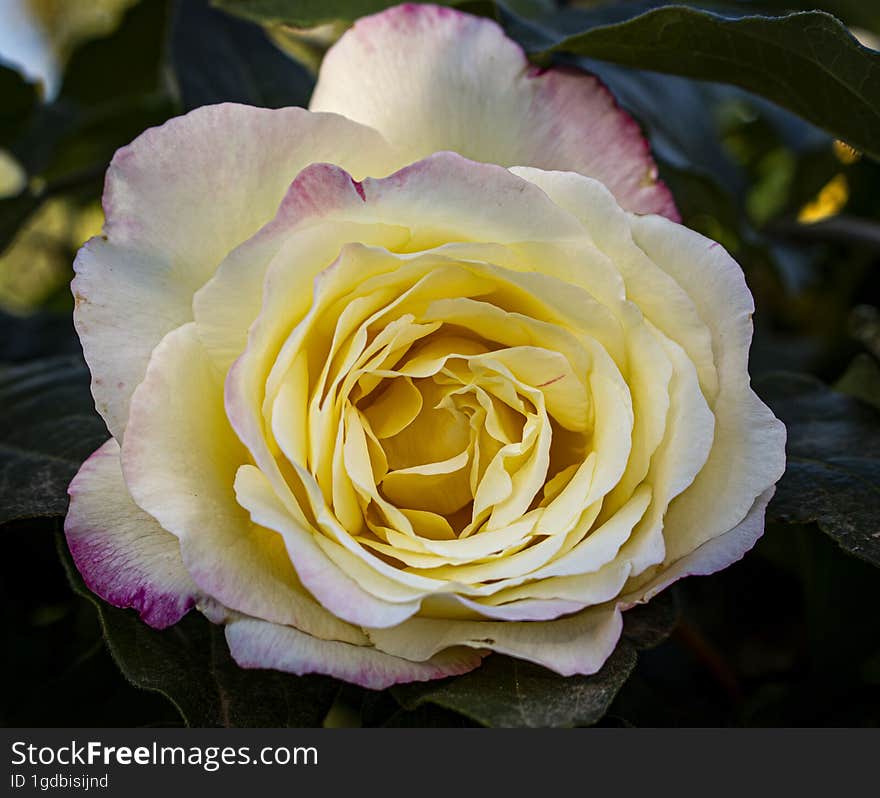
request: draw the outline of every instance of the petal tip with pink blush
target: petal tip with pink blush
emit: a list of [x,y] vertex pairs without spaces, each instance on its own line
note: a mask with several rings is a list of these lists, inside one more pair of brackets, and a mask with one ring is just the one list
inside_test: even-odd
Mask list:
[[119,446],[112,438],[101,447],[83,464],[67,490],[71,498],[64,529],[71,556],[87,587],[113,606],[135,609],[147,625],[161,629],[175,624],[194,607],[198,599],[198,591],[182,564],[177,540],[134,504],[125,487],[119,463]]
[[172,591],[164,592],[157,588],[144,574],[120,565],[118,549],[111,543],[97,541],[92,529],[66,526],[65,531],[71,556],[88,589],[115,607],[135,610],[146,624],[156,629],[163,629],[175,624],[197,604],[195,596],[183,596]]
[[307,166],[296,176],[284,196],[274,219],[260,232],[264,235],[279,226],[286,227],[293,222],[309,217],[318,218],[349,205],[355,196],[362,202],[366,202],[365,190],[362,181],[358,181],[342,167],[327,163],[315,163]]
[[538,161],[534,165],[547,170],[574,171],[599,180],[607,186],[624,209],[642,215],[659,215],[677,223],[681,223],[681,216],[669,187],[658,177],[658,168],[652,156],[650,144],[638,122],[622,108],[613,93],[596,75],[577,68],[563,65],[537,69],[529,75],[540,87],[536,103],[550,107],[557,105],[557,116],[565,121],[557,126],[561,137],[571,136],[573,129],[586,130],[591,120],[586,114],[574,122],[576,112],[589,108],[588,113],[602,121],[605,144],[596,155],[588,157],[585,148],[582,159],[572,158],[579,168],[564,165],[558,155],[549,154],[546,165]]
[[340,113],[380,131],[411,163],[439,150],[453,150],[475,161],[580,173],[604,182],[627,211],[643,214],[659,214],[677,222],[681,220],[669,188],[657,176],[657,167],[641,129],[596,76],[569,66],[540,67],[531,63],[520,45],[508,37],[495,21],[446,7],[423,4],[405,4],[359,19],[326,54],[310,108]]

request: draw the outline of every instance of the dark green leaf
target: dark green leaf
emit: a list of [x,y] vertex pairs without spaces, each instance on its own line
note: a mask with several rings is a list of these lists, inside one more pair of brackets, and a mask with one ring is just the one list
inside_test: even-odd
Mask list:
[[38,100],[38,93],[35,85],[26,81],[18,72],[0,64],[0,96],[3,100],[0,110],[0,146],[8,147],[21,130],[32,112]]
[[56,533],[62,521],[58,518],[41,518],[8,523],[0,528],[4,556],[0,559],[0,651],[0,683],[8,687],[0,692],[0,727],[133,727],[147,725],[182,725],[179,715],[164,697],[134,688],[124,679],[105,646],[95,609],[90,602],[72,592],[57,552]]
[[878,366],[877,360],[870,355],[863,353],[855,358],[841,378],[835,383],[834,388],[838,391],[851,395],[871,405],[880,411],[880,366]]
[[654,648],[666,640],[678,624],[681,610],[676,589],[672,588],[664,591],[644,605],[638,605],[624,613],[624,627],[623,636],[641,650]]
[[[297,27],[307,28],[338,20],[351,22],[361,17],[382,11],[399,3],[395,0],[211,0],[213,5],[225,11],[265,25],[285,24]],[[552,0],[499,0],[483,3],[472,0],[436,0],[435,5],[448,6],[459,6],[472,13],[478,10],[483,11],[483,6],[500,5],[523,17],[531,17],[549,13],[554,10],[555,4]]]
[[118,28],[109,35],[86,42],[74,52],[66,67],[59,99],[63,101],[74,101],[86,104],[105,103],[115,99],[125,100],[135,95],[157,92],[163,89],[163,49],[161,45],[169,20],[169,0],[141,0],[126,13]]
[[496,727],[564,727],[593,725],[600,720],[635,666],[638,650],[655,646],[668,636],[678,622],[678,605],[674,595],[667,590],[652,602],[623,614],[626,621],[623,637],[612,655],[598,673],[591,676],[563,677],[541,666],[497,654],[490,655],[479,668],[462,676],[435,682],[402,685],[392,688],[392,693],[405,709],[412,711],[427,703],[457,712],[485,726]]
[[413,711],[398,709],[381,725],[386,728],[466,728],[479,727],[479,725],[460,714],[443,708],[435,704],[425,703]]
[[[169,98],[158,94],[133,96],[130,101],[116,104],[93,106],[62,115],[57,124],[64,125],[62,134],[54,141],[45,139],[46,149],[37,155],[42,159],[41,173],[47,181],[46,191],[54,195],[75,193],[79,198],[92,197],[96,199],[101,196],[104,174],[114,153],[151,127],[161,124],[176,113],[177,108]],[[43,128],[53,124],[53,117],[43,120]],[[54,115],[59,109],[54,109],[46,115]]]
[[876,565],[880,565],[880,413],[868,405],[831,389],[812,377],[793,375],[773,375],[760,381],[756,388],[788,429],[787,468],[768,511],[769,518],[787,522],[803,523],[815,522],[845,550]]
[[0,367],[0,406],[4,407],[0,421],[0,523],[17,518],[63,514],[67,506],[66,488],[79,466],[108,436],[104,423],[95,412],[89,389],[89,373],[80,359],[61,357],[35,361],[22,365]]
[[621,105],[636,117],[649,136],[654,154],[675,169],[698,173],[713,180],[735,196],[744,188],[744,176],[723,148],[715,113],[706,110],[717,111],[721,103],[729,99],[732,89],[673,76],[625,68],[589,60],[582,65],[601,78]]
[[39,205],[40,202],[30,191],[26,190],[19,195],[0,199],[0,256],[12,242],[21,226]]
[[784,12],[796,10],[804,10],[821,9],[833,14],[839,18],[846,21],[848,25],[860,27],[867,31],[880,32],[880,5],[862,0],[739,0],[742,4],[756,9]]
[[13,315],[0,310],[0,362],[6,363],[19,362],[62,355],[76,357],[80,351],[80,345],[69,313],[59,313],[39,312],[23,317]]
[[210,8],[204,0],[187,0],[177,4],[171,36],[171,60],[185,111],[208,103],[237,102],[264,107],[307,106],[313,86],[313,79],[306,69],[275,46],[260,26]]
[[543,56],[556,52],[572,53],[628,66],[736,85],[781,105],[875,157],[880,157],[880,54],[860,45],[836,18],[821,12],[802,12],[780,17],[755,16],[730,18],[692,8],[664,6],[618,24],[599,26],[569,37],[544,51]]
[[115,661],[126,678],[135,686],[163,694],[177,709],[190,727],[320,727],[339,689],[339,684],[329,677],[317,676],[298,677],[273,671],[241,669],[230,657],[222,627],[211,623],[196,611],[192,612],[174,626],[162,631],[153,629],[141,621],[133,611],[115,608],[102,601],[87,589],[73,563],[63,537],[58,535],[58,548],[72,586],[76,592],[90,600],[97,609],[107,644]]
[[425,703],[431,703],[459,713],[488,727],[565,727],[591,725],[601,719],[620,687],[627,679],[635,666],[637,654],[634,646],[627,641],[622,641],[600,671],[592,676],[562,677],[541,666],[500,655],[490,655],[477,670],[451,680],[398,686],[391,689],[394,695],[407,710],[414,710]]
[[[337,20],[352,21],[360,17],[375,13],[397,4],[392,0],[212,0],[212,4],[225,11],[262,24],[286,24],[298,27],[312,27],[320,24]],[[438,5],[453,5],[456,3],[439,0]]]
[[51,103],[38,108],[13,151],[31,174],[40,175],[51,185],[79,173],[103,173],[114,152],[148,127],[161,123],[175,112],[166,81],[164,55],[168,21],[168,0],[142,0],[126,12],[118,28],[106,36],[86,42],[74,51],[66,67],[59,96]]

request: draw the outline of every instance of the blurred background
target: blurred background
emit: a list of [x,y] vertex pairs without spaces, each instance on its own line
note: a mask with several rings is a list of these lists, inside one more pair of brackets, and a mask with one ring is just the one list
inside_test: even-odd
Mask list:
[[[78,358],[80,349],[72,326],[71,265],[78,246],[100,231],[102,177],[113,152],[147,128],[199,105],[230,100],[268,107],[307,105],[322,52],[344,31],[345,22],[304,30],[280,23],[264,27],[195,0],[0,0],[0,363],[27,364],[38,358]],[[880,165],[784,110],[735,88],[579,59],[575,63],[599,74],[645,130],[687,224],[720,242],[740,261],[758,305],[751,369],[760,393],[763,376],[780,370],[807,373],[880,408]],[[667,641],[643,654],[601,723],[605,725],[677,725],[872,726],[880,723],[880,625],[877,621],[878,570],[839,548],[814,525],[771,524],[753,554],[714,577],[687,579],[678,589],[679,620]],[[131,685],[111,660],[94,606],[71,590],[56,549],[57,517],[2,525],[4,553],[0,561],[0,637],[2,644],[0,724],[11,726],[179,725],[180,713],[163,697]],[[660,3],[518,0],[501,19],[513,37],[528,38],[537,29],[563,34],[622,18]],[[690,4],[737,14],[820,8],[835,15],[867,46],[880,49],[880,3],[863,1],[742,0],[738,2]],[[348,689],[336,701],[331,722],[418,725],[469,723],[446,709],[409,711]],[[88,405],[87,379],[58,400]],[[95,444],[106,435],[97,421]]]

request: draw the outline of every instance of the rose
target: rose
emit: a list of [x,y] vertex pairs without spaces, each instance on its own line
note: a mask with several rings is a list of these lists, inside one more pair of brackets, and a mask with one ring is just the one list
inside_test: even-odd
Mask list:
[[764,510],[784,466],[784,429],[750,389],[747,365],[753,303],[741,271],[721,247],[682,226],[636,127],[593,77],[566,69],[534,70],[494,23],[434,6],[403,6],[360,21],[327,53],[311,108],[272,111],[229,105],[202,108],[144,134],[116,155],[107,174],[104,235],[85,244],[76,261],[76,323],[93,377],[95,401],[113,436],[83,466],[73,482],[66,531],[73,558],[91,589],[161,629],[195,607],[225,627],[232,655],[242,666],[331,674],[372,688],[466,672],[491,650],[538,662],[563,674],[595,672],[615,648],[623,612],[685,575],[711,573],[740,558],[762,533]]

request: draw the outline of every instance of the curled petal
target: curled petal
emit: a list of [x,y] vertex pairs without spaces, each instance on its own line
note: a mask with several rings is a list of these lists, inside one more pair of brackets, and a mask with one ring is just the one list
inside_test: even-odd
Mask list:
[[89,588],[114,606],[135,608],[144,621],[155,628],[164,628],[178,622],[195,604],[201,593],[182,563],[179,541],[133,502],[122,476],[119,445],[111,438],[84,463],[69,487],[71,501],[64,527],[69,548],[74,561]]
[[359,630],[322,608],[302,587],[286,554],[283,540],[275,532],[252,523],[246,510],[236,502],[233,486],[238,465],[247,461],[245,451],[230,428],[223,409],[222,384],[199,341],[193,322],[168,334],[154,353],[143,382],[134,394],[128,432],[121,452],[125,479],[137,504],[179,539],[183,559],[194,580],[206,594],[231,609],[279,623],[289,624],[322,638],[355,641],[364,639]]
[[627,210],[679,218],[670,192],[657,178],[657,170],[637,123],[616,105],[613,97],[596,77],[571,68],[539,69],[531,65],[520,47],[505,35],[495,22],[446,8],[423,4],[405,4],[359,20],[326,54],[310,106],[312,110],[340,112],[381,132],[400,149],[407,163],[441,150],[452,150],[474,160],[510,166],[519,165],[578,172],[602,180]]
[[[703,544],[733,528],[745,518],[759,496],[776,483],[784,471],[786,431],[784,426],[752,390],[748,370],[748,354],[752,337],[752,316],[754,304],[741,269],[720,245],[687,228],[669,223],[659,217],[632,218],[634,239],[650,258],[687,289],[711,335],[718,370],[719,392],[712,408],[715,418],[714,442],[707,461],[689,488],[670,507],[665,523],[675,534],[668,536],[666,562],[674,562]],[[709,515],[704,510],[710,503],[714,510]]]
[[457,621],[426,618],[413,618],[392,629],[368,630],[371,640],[382,650],[398,656],[419,660],[427,659],[448,648],[462,646],[492,650],[540,664],[563,675],[592,674],[599,670],[614,649],[622,629],[622,614],[614,605],[603,604],[560,619],[544,622],[524,621]]
[[[720,536],[740,523],[760,495],[780,478],[785,466],[785,428],[750,387],[748,364],[754,302],[740,267],[720,245],[685,227],[658,216],[638,216],[623,213],[601,184],[576,175],[517,168],[514,172],[540,186],[561,207],[580,218],[601,250],[611,257],[623,273],[627,291],[648,319],[688,356],[698,372],[699,383],[715,419],[712,446],[705,463],[688,488],[671,505],[664,519],[665,563],[675,562],[707,541]],[[684,418],[682,426],[689,427],[692,422]]]
[[323,673],[377,691],[399,683],[431,680],[465,673],[480,665],[483,653],[466,649],[450,649],[421,661],[412,661],[386,653],[371,647],[318,639],[292,628],[250,618],[233,619],[226,627],[226,635],[232,656],[241,667],[273,669],[296,674]]
[[707,575],[720,571],[741,559],[753,547],[763,534],[766,508],[775,491],[775,487],[771,487],[757,498],[743,520],[729,532],[704,543],[692,552],[665,568],[642,577],[638,586],[631,585],[621,600],[624,607],[645,602],[681,578],[696,575]]

